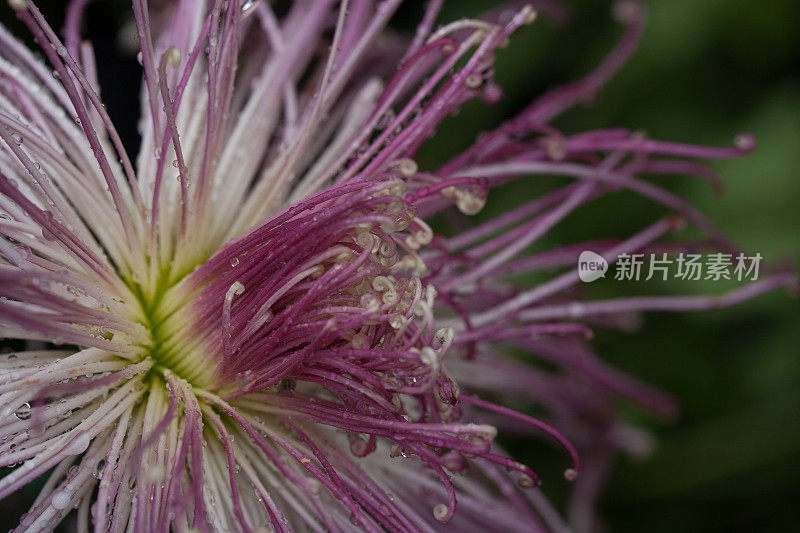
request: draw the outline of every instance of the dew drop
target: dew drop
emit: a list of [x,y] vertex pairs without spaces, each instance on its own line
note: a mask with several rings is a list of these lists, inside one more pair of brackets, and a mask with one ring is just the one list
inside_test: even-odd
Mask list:
[[106,459],[102,459],[97,462],[93,471],[93,473],[94,477],[98,479],[102,479],[104,469],[106,465]]
[[748,151],[754,149],[756,145],[756,141],[755,137],[751,134],[747,133],[741,133],[736,135],[734,139],[734,144],[737,149],[742,150]]
[[51,503],[54,508],[61,510],[65,509],[69,506],[70,502],[70,497],[68,493],[64,491],[58,491],[53,494]]
[[241,390],[247,390],[256,382],[256,378],[253,374],[252,370],[248,370],[236,374],[235,380],[237,387]]
[[15,417],[19,420],[26,420],[30,418],[31,414],[31,407],[29,402],[24,402],[15,412]]

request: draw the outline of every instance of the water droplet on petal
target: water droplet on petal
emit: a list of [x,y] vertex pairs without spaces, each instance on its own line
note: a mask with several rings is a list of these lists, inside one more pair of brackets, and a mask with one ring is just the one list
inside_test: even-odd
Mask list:
[[106,465],[106,460],[104,459],[100,459],[96,464],[94,469],[93,472],[94,477],[98,479],[102,479],[104,469]]
[[20,420],[26,420],[30,418],[31,414],[31,407],[29,402],[24,402],[15,412],[15,417]]
[[751,134],[747,133],[741,133],[736,135],[734,139],[734,144],[737,149],[742,150],[748,151],[754,149],[756,145],[756,141],[755,137]]
[[58,491],[53,494],[51,502],[53,507],[60,510],[66,509],[70,503],[70,496],[67,492],[63,491]]

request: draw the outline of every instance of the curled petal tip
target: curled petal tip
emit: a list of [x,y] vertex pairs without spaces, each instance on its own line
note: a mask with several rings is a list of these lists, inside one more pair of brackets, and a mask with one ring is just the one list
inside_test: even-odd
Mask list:
[[452,510],[444,503],[439,503],[434,506],[433,510],[433,514],[436,520],[442,523],[445,523],[449,521],[453,514]]

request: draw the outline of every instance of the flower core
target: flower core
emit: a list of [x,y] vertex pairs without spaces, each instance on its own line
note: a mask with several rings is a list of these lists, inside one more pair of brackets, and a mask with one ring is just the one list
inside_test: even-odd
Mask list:
[[177,294],[181,291],[174,290],[177,284],[168,285],[161,280],[170,278],[168,272],[156,284],[156,290],[148,294],[139,284],[131,283],[131,291],[137,298],[132,310],[133,318],[146,329],[146,334],[139,344],[144,348],[143,359],[151,359],[156,369],[160,371],[168,370],[196,386],[206,388],[212,385],[213,381],[205,370],[202,356],[191,348],[191,332],[186,329],[188,301]]

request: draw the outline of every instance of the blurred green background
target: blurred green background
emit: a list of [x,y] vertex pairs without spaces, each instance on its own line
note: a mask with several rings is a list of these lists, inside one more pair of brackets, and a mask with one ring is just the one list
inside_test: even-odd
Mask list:
[[[609,531],[800,531],[800,307],[796,298],[776,292],[734,309],[689,315],[651,314],[637,333],[598,332],[597,348],[606,360],[675,395],[681,403],[681,416],[670,424],[642,418],[658,437],[659,446],[648,460],[619,459],[600,507]],[[674,190],[683,193],[749,251],[758,251],[770,261],[800,258],[800,3],[795,0],[649,0],[649,24],[640,50],[592,106],[574,109],[555,123],[567,134],[598,127],[621,126],[645,130],[652,138],[729,146],[735,134],[744,130],[756,135],[760,146],[750,157],[716,164],[727,186],[723,197],[715,196],[708,186],[688,178],[660,178]],[[475,135],[496,125],[546,89],[576,78],[593,68],[619,37],[621,28],[610,16],[610,2],[585,0],[566,3],[574,9],[570,24],[560,28],[544,17],[513,35],[509,48],[498,53],[497,80],[505,91],[504,101],[492,108],[475,102],[445,123],[419,157],[420,166],[429,168],[471,143]],[[102,93],[125,138],[135,138],[139,68],[134,59],[114,50],[116,28],[127,15],[125,1],[98,2],[90,9],[88,32],[98,43]],[[577,238],[626,236],[654,220],[662,212],[645,201],[619,194],[579,212],[541,245],[572,241]],[[629,292],[696,293],[719,291],[713,284],[686,283],[605,288]],[[487,0],[449,0],[441,21],[475,14],[501,4]],[[487,208],[488,214],[504,208],[522,193],[537,193],[539,184],[529,181],[493,195]],[[411,1],[401,10],[396,23],[399,30],[412,28],[423,3]],[[39,2],[58,28],[63,2]],[[22,33],[4,2],[0,19]],[[22,508],[25,498],[16,496],[0,505]],[[536,456],[527,458],[536,469],[541,458]]]
[[[660,444],[646,460],[619,458],[600,510],[609,531],[800,531],[800,306],[797,298],[782,292],[764,296],[734,309],[695,314],[649,314],[637,333],[598,332],[596,346],[607,361],[675,395],[682,405],[679,419],[666,423],[635,417],[653,430]],[[693,202],[748,250],[759,252],[772,262],[800,258],[800,4],[795,0],[753,2],[742,0],[652,0],[648,2],[648,25],[641,47],[593,105],[573,110],[554,123],[567,134],[593,128],[620,126],[644,130],[651,138],[728,146],[737,132],[751,132],[758,138],[758,149],[747,158],[714,164],[727,185],[723,196],[715,195],[707,185],[689,178],[656,178]],[[513,35],[509,48],[498,53],[497,79],[507,94],[503,102],[494,108],[473,104],[443,125],[420,159],[434,161],[470,143],[475,133],[493,127],[500,117],[510,116],[543,90],[585,74],[598,63],[620,35],[621,27],[612,20],[610,2],[572,1],[573,21],[560,28],[543,18]],[[631,195],[618,195],[581,210],[542,244],[572,243],[576,238],[627,236],[655,220],[663,210]],[[606,280],[601,290],[623,293],[720,293],[722,287],[697,282],[628,286]],[[487,211],[499,210],[538,187],[528,180],[491,196]],[[495,7],[495,2],[474,0],[448,3],[447,20]],[[528,461],[538,469],[537,456]]]

